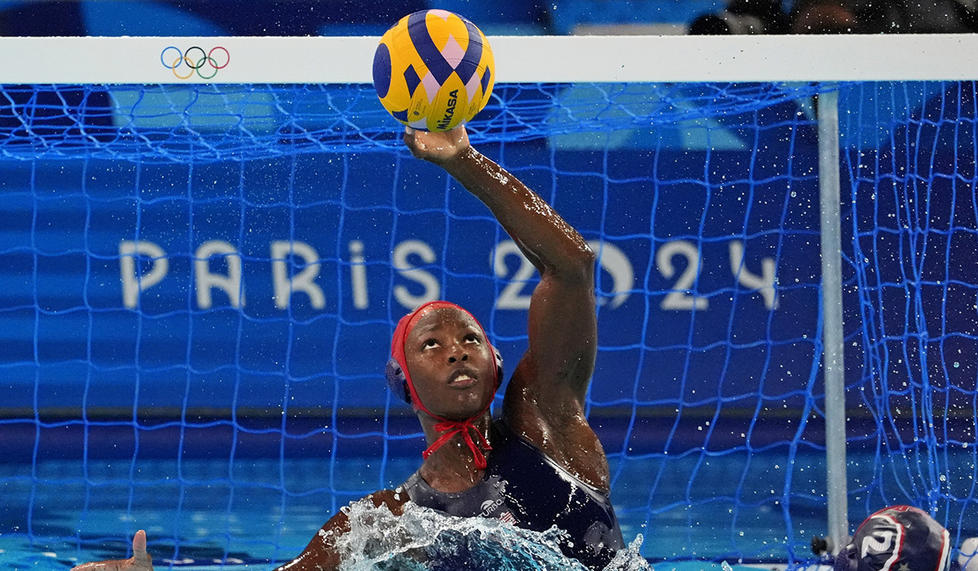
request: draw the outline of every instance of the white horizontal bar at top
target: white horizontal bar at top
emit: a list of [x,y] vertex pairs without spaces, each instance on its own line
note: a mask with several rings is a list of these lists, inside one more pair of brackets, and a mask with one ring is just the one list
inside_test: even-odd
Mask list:
[[[978,79],[978,34],[946,34],[942,35],[734,36],[491,36],[489,40],[495,56],[497,82],[504,83],[564,82],[831,81],[886,80],[955,80]],[[373,59],[378,37],[7,37],[0,39],[0,83],[233,83],[371,83]],[[220,69],[206,68],[202,77],[185,68],[175,72],[166,66],[177,53],[171,46],[184,52],[195,45],[205,52],[221,47],[212,54]]]

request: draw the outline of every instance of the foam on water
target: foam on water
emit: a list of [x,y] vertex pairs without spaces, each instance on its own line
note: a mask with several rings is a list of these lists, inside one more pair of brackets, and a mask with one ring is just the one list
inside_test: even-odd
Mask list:
[[[522,529],[501,521],[481,518],[464,518],[445,515],[409,502],[405,506],[403,516],[394,516],[385,506],[375,507],[371,502],[360,501],[344,509],[350,521],[351,531],[338,540],[337,544],[345,562],[340,568],[350,571],[363,571],[379,569],[407,569],[444,570],[460,568],[509,571],[538,570],[587,571],[586,567],[562,554],[557,541],[567,533],[554,527],[541,532]],[[627,548],[621,551],[604,570],[609,571],[634,571],[651,570],[651,565],[638,553],[643,539],[640,534]]]

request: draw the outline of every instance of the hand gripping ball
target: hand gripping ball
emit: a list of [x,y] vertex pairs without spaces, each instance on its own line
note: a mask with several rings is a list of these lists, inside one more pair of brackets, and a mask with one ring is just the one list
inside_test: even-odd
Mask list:
[[416,12],[403,17],[383,35],[375,52],[373,64],[373,83],[381,103],[398,121],[413,128],[430,131],[447,131],[470,120],[486,106],[494,84],[494,64],[492,52],[486,37],[472,22],[450,11],[431,9]]

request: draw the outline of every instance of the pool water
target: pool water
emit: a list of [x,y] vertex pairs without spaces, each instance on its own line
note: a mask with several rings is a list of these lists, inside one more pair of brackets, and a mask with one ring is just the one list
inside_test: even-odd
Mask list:
[[[0,563],[7,568],[64,570],[79,562],[124,557],[136,529],[145,529],[157,568],[186,566],[268,568],[298,555],[326,520],[340,508],[374,490],[395,487],[416,470],[421,460],[413,446],[410,453],[367,456],[312,454],[270,458],[242,448],[230,452],[217,441],[209,457],[153,458],[145,442],[136,452],[117,459],[96,459],[74,451],[31,462],[30,455],[9,456],[0,465]],[[690,445],[674,455],[639,450],[609,454],[613,500],[627,544],[641,537],[640,553],[659,569],[714,568],[722,562],[759,565],[769,569],[787,561],[795,567],[818,564],[810,549],[812,536],[826,536],[825,466],[822,452],[815,448],[774,445],[715,452]],[[849,520],[853,526],[874,509],[897,503],[922,503],[933,488],[928,482],[926,449],[882,456],[871,450],[848,452]],[[972,504],[940,499],[969,496],[974,480],[973,451],[964,447],[941,449],[940,496],[935,496],[939,518],[951,531],[955,546],[963,537],[978,536]]]
[[[269,568],[298,554],[332,513],[369,490],[395,486],[417,468],[420,458],[390,457],[381,469],[377,458],[342,457],[332,470],[327,459],[237,459],[229,464],[226,459],[92,461],[62,460],[0,464],[0,561],[13,568],[64,569],[80,562],[124,556],[132,533],[145,528],[156,566],[184,566]],[[691,457],[670,461],[667,473],[650,492],[650,481],[663,467],[664,459],[611,459],[612,474],[616,477],[612,495],[627,543],[642,536],[641,554],[654,561],[671,560],[666,568],[683,568],[682,561],[693,560],[693,567],[713,566],[700,561],[775,561],[785,558],[785,515],[774,501],[736,507],[748,498],[768,498],[775,487],[768,474],[778,474],[779,455],[768,462],[754,461],[757,473],[747,478],[747,488],[740,481],[744,472],[741,459]],[[824,507],[813,504],[810,510],[799,497],[792,511],[793,533],[806,537],[824,532]],[[796,463],[812,462],[811,474],[817,474],[818,457],[796,459]],[[694,489],[686,475],[698,467]],[[676,505],[666,504],[659,498],[671,498]],[[810,553],[798,553],[798,558],[811,558]]]

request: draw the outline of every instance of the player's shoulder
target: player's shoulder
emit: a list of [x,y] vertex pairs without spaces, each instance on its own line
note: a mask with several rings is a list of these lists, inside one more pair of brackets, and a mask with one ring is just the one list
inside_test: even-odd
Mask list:
[[403,507],[410,499],[406,491],[399,487],[395,489],[386,489],[377,491],[370,494],[367,497],[376,507],[385,506],[396,515],[401,515],[403,512]]
[[597,436],[588,423],[585,416],[581,414],[568,416],[560,423],[549,421],[545,417],[529,415],[522,416],[518,415],[504,416],[503,420],[510,433],[535,449],[541,458],[545,458],[551,463],[560,467],[581,481],[607,494],[610,487],[610,474],[604,450]]

